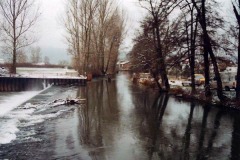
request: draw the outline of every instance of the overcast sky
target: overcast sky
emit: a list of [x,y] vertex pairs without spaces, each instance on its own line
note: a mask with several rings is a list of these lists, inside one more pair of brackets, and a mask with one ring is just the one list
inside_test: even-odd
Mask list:
[[[63,16],[65,7],[65,0],[38,0],[40,1],[40,5],[41,15],[39,21],[37,25],[37,30],[39,38],[39,41],[35,44],[41,47],[43,55],[48,55],[50,59],[50,62],[54,63],[58,63],[61,60],[66,60],[64,59],[70,60],[70,56],[67,55],[67,50],[66,52],[67,47],[66,43],[64,41],[64,29],[61,23],[61,17]],[[139,5],[138,4],[137,0],[121,0],[120,5],[122,5],[128,15],[128,36],[126,41],[125,44],[124,50],[128,50],[131,48],[126,45],[131,43],[130,38],[134,33],[134,29],[138,27],[138,23],[141,19],[143,16],[143,12],[141,12],[141,8],[137,6]]]
[[62,0],[41,0],[40,7],[41,16],[40,16],[38,24],[39,28],[38,29],[40,32],[40,41],[37,43],[43,47],[58,47],[62,48],[64,43],[63,42],[63,37],[64,29],[61,25],[59,16],[60,17],[64,12],[64,1]]
[[[70,61],[70,56],[67,55],[67,46],[64,41],[64,29],[62,25],[60,20],[64,13],[65,5],[65,0],[39,0],[40,4],[41,15],[37,25],[37,34],[39,37],[39,41],[35,44],[41,47],[43,56],[49,56],[51,63],[57,63],[61,60],[66,60]],[[129,23],[128,28],[128,36],[126,42],[125,40],[125,45],[124,49],[128,51],[131,47],[131,40],[130,40],[133,36],[136,29],[138,28],[139,24],[138,22],[141,20],[144,15],[143,9],[140,8],[138,4],[138,0],[120,0],[120,3],[126,11],[128,18]],[[224,6],[226,10],[230,8],[229,2],[222,0],[217,0],[222,2]],[[223,11],[224,14],[228,12]]]

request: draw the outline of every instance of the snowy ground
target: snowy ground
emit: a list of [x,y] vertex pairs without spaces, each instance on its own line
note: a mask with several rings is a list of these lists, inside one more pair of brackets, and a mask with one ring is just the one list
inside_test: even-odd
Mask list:
[[6,69],[2,67],[1,69],[0,67],[0,76],[11,77],[21,77],[38,78],[67,78],[78,79],[80,78],[85,79],[88,77],[81,75],[79,76],[77,72],[78,71],[72,70],[74,69],[60,68],[28,68],[20,67],[22,68],[17,68],[17,74],[9,74],[9,71]]
[[182,80],[169,80],[169,84],[172,86],[182,86]]

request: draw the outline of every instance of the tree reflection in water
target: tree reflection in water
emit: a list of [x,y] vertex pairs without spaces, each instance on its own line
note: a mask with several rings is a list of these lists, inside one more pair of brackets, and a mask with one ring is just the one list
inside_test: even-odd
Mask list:
[[191,131],[192,127],[191,125],[193,117],[193,115],[195,104],[192,102],[191,104],[189,116],[188,121],[184,135],[183,140],[182,155],[181,159],[188,160],[190,159],[189,151],[191,136]]
[[[108,82],[103,80],[104,81],[100,81],[89,83],[85,90],[85,94],[87,98],[87,102],[83,107],[79,108],[78,114],[79,114],[79,131],[80,141],[81,145],[83,145],[85,149],[89,151],[89,155],[94,159],[104,159],[104,152],[107,147],[103,141],[106,140],[108,145],[112,145],[110,143],[114,141],[113,139],[114,133],[111,133],[112,129],[111,129],[118,121],[118,110],[116,106],[116,87],[113,82],[113,84],[108,84]],[[105,134],[107,134],[108,139],[104,139]],[[108,96],[111,95],[111,99],[110,96]]]
[[203,146],[205,138],[206,132],[207,128],[206,130],[207,124],[207,119],[209,114],[210,108],[210,106],[206,105],[203,107],[204,109],[202,120],[201,130],[199,140],[198,149],[197,160],[202,159],[203,159],[204,154],[202,154],[203,152],[203,147],[205,146]]
[[[238,159],[239,157],[240,136],[239,117],[240,117],[238,112],[231,114],[217,108],[212,107],[208,105],[202,106],[194,102],[189,103],[177,100],[165,94],[160,94],[151,89],[146,89],[135,86],[129,83],[127,75],[121,73],[117,78],[110,83],[105,80],[98,80],[88,83],[87,87],[79,89],[79,94],[87,97],[87,102],[84,107],[80,107],[78,110],[79,124],[78,128],[80,141],[79,143],[88,153],[91,159],[180,159],[184,160],[197,159],[229,159],[227,158]],[[234,115],[234,123],[230,117]],[[233,128],[231,126],[232,122]]]
[[231,160],[239,160],[240,158],[240,116],[238,115],[234,115],[233,126],[232,138],[231,153]]

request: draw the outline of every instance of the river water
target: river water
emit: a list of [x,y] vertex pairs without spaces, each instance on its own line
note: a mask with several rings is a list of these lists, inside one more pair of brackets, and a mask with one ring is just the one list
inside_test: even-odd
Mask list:
[[[127,74],[122,73],[110,82],[103,79],[94,80],[90,82],[84,87],[64,86],[66,87],[54,86],[41,92],[33,92],[5,93],[0,95],[0,111],[4,111],[0,116],[0,159],[79,159],[86,160],[91,159],[98,160],[140,160],[151,159],[172,160],[205,159],[240,159],[240,114],[236,111],[228,111],[207,105],[200,105],[194,102],[186,102],[164,94],[159,94],[152,89],[141,88],[130,83],[129,78]],[[69,105],[57,105],[51,102],[57,99],[76,98],[86,99],[84,104],[68,106]],[[25,97],[26,102],[20,102],[21,97]],[[9,101],[16,102],[14,107]],[[6,97],[13,99],[6,101]],[[11,109],[5,109],[10,105]]]

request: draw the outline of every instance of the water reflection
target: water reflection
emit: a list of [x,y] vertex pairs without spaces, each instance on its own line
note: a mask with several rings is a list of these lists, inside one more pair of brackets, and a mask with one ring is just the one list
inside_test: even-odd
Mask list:
[[192,102],[190,105],[190,111],[187,124],[184,135],[183,140],[182,148],[182,152],[181,159],[188,160],[190,159],[190,153],[189,155],[190,150],[190,146],[191,134],[192,124],[193,114],[195,106],[194,102],[193,104]]
[[239,124],[240,120],[240,116],[238,115],[234,115],[233,126],[232,138],[231,153],[231,160],[233,160],[240,159],[240,122]]
[[84,89],[84,93],[82,90],[82,96],[86,95],[87,99],[87,103],[83,106],[78,109],[79,119],[79,135],[80,143],[84,149],[89,151],[89,156],[93,159],[104,159],[105,153],[105,148],[112,146],[111,142],[114,142],[114,132],[118,129],[113,127],[117,126],[118,121],[119,123],[118,109],[116,106],[117,102],[116,95],[116,85],[105,81],[99,81],[93,82],[88,84],[88,87]]
[[159,94],[155,91],[137,87],[128,82],[128,75],[124,74],[120,74],[110,83],[106,80],[98,80],[91,82],[85,87],[79,87],[78,96],[82,98],[88,97],[85,105],[77,108],[72,120],[67,123],[70,127],[76,128],[72,130],[77,134],[67,137],[66,146],[74,142],[74,146],[67,146],[73,150],[72,154],[83,159],[124,159],[128,160],[137,159],[148,159],[152,160],[157,159],[179,159],[183,160],[198,159],[239,159],[240,135],[239,112],[227,113],[223,110],[206,105],[202,106],[193,102],[189,103],[177,100],[165,94]]

